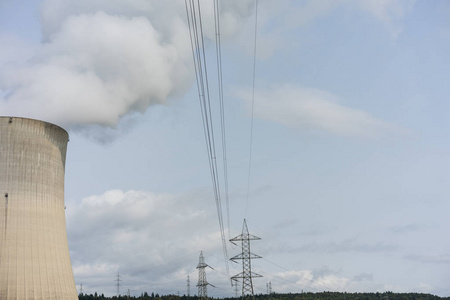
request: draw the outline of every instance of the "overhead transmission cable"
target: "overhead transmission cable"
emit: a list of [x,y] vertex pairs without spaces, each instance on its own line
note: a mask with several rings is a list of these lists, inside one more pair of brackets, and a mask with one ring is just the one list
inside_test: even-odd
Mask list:
[[253,63],[252,85],[252,89],[251,112],[251,118],[250,135],[249,158],[248,171],[247,194],[244,218],[246,218],[247,210],[248,206],[250,189],[251,173],[252,158],[253,138],[254,109],[255,81],[256,68],[256,64],[257,42],[257,32],[258,10],[258,0],[255,0],[255,19],[254,40]]
[[[218,217],[223,251],[227,273],[229,273],[228,256],[224,230],[221,196],[220,190],[218,169],[216,157],[215,139],[214,134],[210,95],[207,70],[205,48],[203,36],[203,32],[200,3],[199,0],[185,0],[186,11],[190,37],[195,72],[203,125],[207,151],[209,160],[210,171]],[[219,75],[220,80],[223,76]],[[220,83],[220,91],[222,84]],[[220,106],[223,106],[223,102]],[[220,46],[220,41],[218,45]]]
[[226,134],[225,117],[225,113],[223,97],[223,91],[222,68],[221,48],[220,29],[220,17],[219,4],[218,0],[214,0],[214,9],[215,31],[216,52],[216,56],[218,75],[218,85],[219,101],[221,125],[222,147],[223,160],[224,182],[225,191],[226,209],[227,223],[228,235],[228,239],[230,239],[230,211],[229,204],[228,181],[227,154],[226,149]]

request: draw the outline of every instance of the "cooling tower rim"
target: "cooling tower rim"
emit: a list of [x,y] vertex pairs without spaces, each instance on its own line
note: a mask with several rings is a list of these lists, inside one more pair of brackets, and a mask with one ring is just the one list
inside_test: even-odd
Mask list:
[[67,131],[68,130],[66,130],[60,126],[53,123],[37,119],[31,118],[22,117],[12,116],[1,116],[0,114],[0,119],[8,119],[12,120],[16,119],[29,120],[44,123],[49,125],[54,126],[62,130],[68,134],[66,135],[69,135]]

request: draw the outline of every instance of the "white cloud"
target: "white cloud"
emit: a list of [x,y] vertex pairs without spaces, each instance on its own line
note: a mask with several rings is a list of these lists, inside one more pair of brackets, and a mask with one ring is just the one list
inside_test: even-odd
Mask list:
[[275,273],[273,277],[284,280],[284,284],[277,283],[277,288],[276,292],[292,292],[292,282],[301,287],[313,292],[324,291],[338,291],[342,292],[345,291],[351,281],[351,280],[345,277],[339,276],[327,269],[325,272],[322,269],[319,273],[315,271],[310,270],[290,271]]
[[[260,2],[258,8],[257,58],[264,60],[268,59],[278,51],[286,48],[286,46],[298,41],[293,41],[292,37],[289,33],[298,28],[307,28],[333,14],[341,8],[348,9],[358,13],[362,12],[367,13],[378,20],[380,25],[385,27],[388,33],[395,38],[403,31],[403,21],[405,17],[412,9],[416,0],[325,0],[321,1],[313,0],[296,1],[288,0],[274,1]],[[245,33],[242,36],[242,43],[246,45],[245,50],[248,55],[253,55],[253,40],[254,30],[254,19],[249,18],[247,26],[243,28]]]
[[401,287],[385,286],[376,280],[372,274],[363,273],[357,275],[352,278],[342,274],[342,270],[332,270],[326,267],[323,267],[316,270],[287,271],[264,275],[266,279],[271,281],[274,292],[285,293],[290,293],[294,291],[317,292],[329,291],[332,292],[356,292],[379,291],[383,292],[394,288],[399,291],[405,291]]
[[405,15],[411,11],[416,1],[414,0],[366,0],[364,1],[358,1],[355,3],[359,4],[362,9],[370,13],[382,22],[391,33],[393,37],[396,37],[402,32],[403,28],[402,22]]
[[[311,88],[291,86],[293,85],[283,85],[275,85],[255,92],[255,102],[254,111],[256,116],[262,119],[278,123],[303,131],[321,131],[343,136],[347,136],[365,138],[378,138],[393,133],[399,133],[403,131],[398,127],[385,121],[375,118],[368,113],[361,110],[345,106],[338,103],[338,98],[330,93]],[[249,103],[251,102],[251,92],[249,89],[240,91],[239,95]]]
[[[74,273],[77,285],[82,283],[86,291],[108,291],[107,287],[94,288],[103,282],[112,282],[117,272],[128,278],[127,287],[137,287],[131,282],[138,281],[145,283],[156,282],[164,278],[187,274],[193,271],[198,261],[198,251],[203,250],[208,254],[221,251],[220,235],[215,214],[198,208],[214,206],[209,197],[201,192],[188,193],[176,195],[166,194],[155,194],[143,191],[132,191],[110,190],[101,195],[95,195],[85,198],[78,204],[67,207],[67,227]],[[159,272],[152,272],[156,267]]]
[[[258,59],[267,60],[278,51],[284,49],[292,43],[292,40],[287,40],[290,32],[299,27],[306,26],[320,18],[332,12],[334,8],[342,4],[338,1],[298,1],[294,4],[288,0],[281,0],[277,1],[269,1],[259,2],[258,7],[257,32],[257,48],[256,55]],[[250,7],[249,11],[251,14],[251,18],[241,19],[247,21],[246,26],[241,26],[240,44],[244,46],[238,50],[245,52],[248,56],[253,56],[254,52],[255,16],[255,7]]]
[[343,6],[362,10],[369,13],[380,21],[394,35],[401,33],[402,27],[401,23],[406,14],[410,12],[417,0],[338,0],[336,1],[332,0],[318,1],[310,0],[305,2],[295,10],[289,10],[286,20],[286,26],[293,28],[307,25],[331,13],[338,8]]

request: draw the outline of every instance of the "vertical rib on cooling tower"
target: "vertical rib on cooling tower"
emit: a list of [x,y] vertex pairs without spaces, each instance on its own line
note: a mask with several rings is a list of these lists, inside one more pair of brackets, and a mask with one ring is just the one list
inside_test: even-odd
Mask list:
[[71,266],[66,231],[64,197],[64,183],[65,161],[68,138],[67,132],[58,126],[37,120],[21,118],[0,117],[0,300],[35,300],[39,299],[72,300],[78,299]]

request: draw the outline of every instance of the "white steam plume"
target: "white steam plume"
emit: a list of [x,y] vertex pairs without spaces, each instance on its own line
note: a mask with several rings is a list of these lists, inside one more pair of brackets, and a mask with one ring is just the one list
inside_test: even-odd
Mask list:
[[[43,43],[37,47],[35,55],[27,61],[3,62],[0,71],[0,110],[3,115],[12,115],[42,119],[68,127],[83,125],[99,125],[111,127],[116,126],[123,116],[131,112],[144,112],[150,105],[166,103],[167,99],[183,95],[193,82],[192,57],[183,1],[146,1],[142,0],[120,1],[90,1],[46,0],[42,6],[41,17]],[[246,5],[236,0],[237,5],[227,4],[222,11],[225,16],[234,10],[238,11],[234,15],[244,18],[251,13],[251,1],[245,1]],[[225,21],[223,27],[228,36],[232,36],[236,31],[230,21],[229,26]],[[205,24],[209,23],[212,17],[208,3],[205,7]]]

